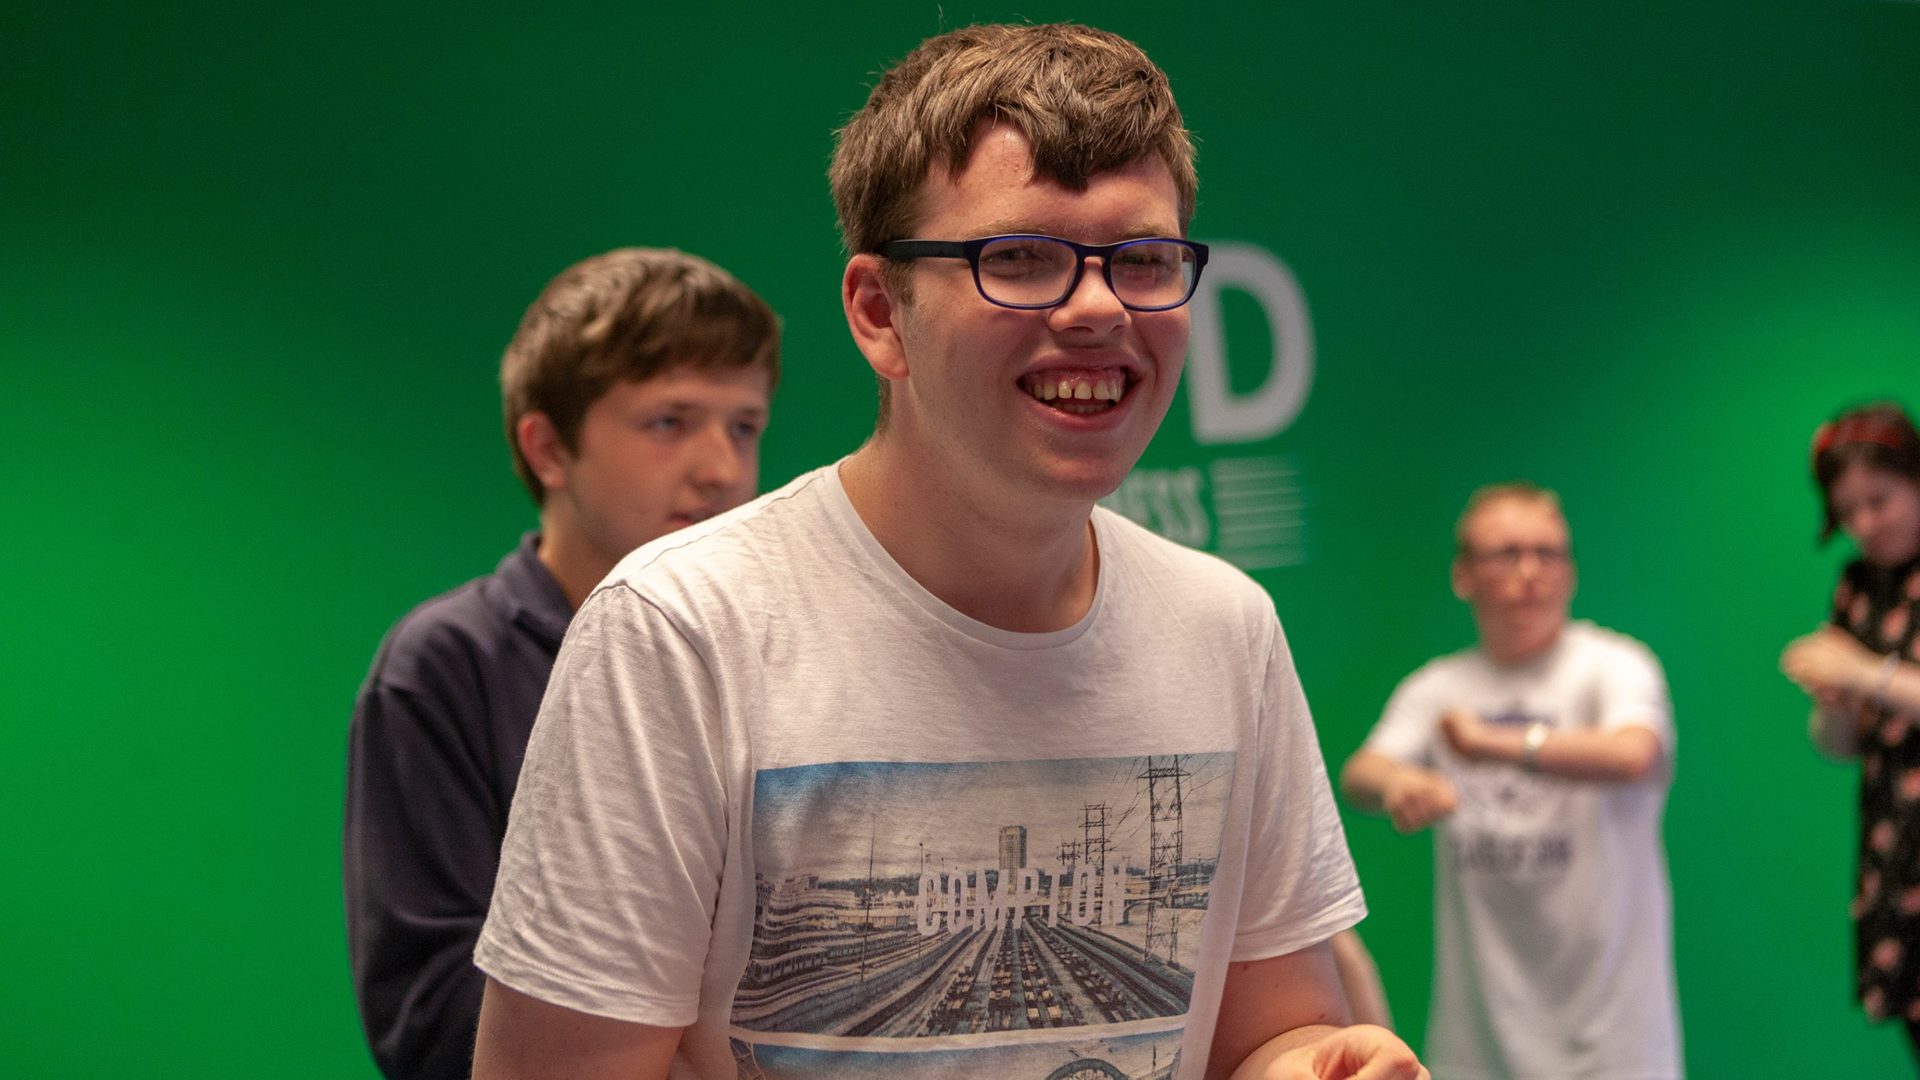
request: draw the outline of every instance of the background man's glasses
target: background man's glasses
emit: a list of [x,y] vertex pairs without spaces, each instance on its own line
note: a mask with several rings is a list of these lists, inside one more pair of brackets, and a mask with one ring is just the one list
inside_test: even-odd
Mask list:
[[1508,545],[1500,547],[1480,550],[1466,549],[1462,552],[1471,560],[1504,571],[1510,571],[1518,568],[1526,558],[1532,557],[1543,570],[1562,570],[1570,563],[1570,550],[1562,546],[1540,545]]
[[961,258],[968,261],[980,296],[995,305],[1017,309],[1045,309],[1061,304],[1077,289],[1088,257],[1099,257],[1103,279],[1120,303],[1130,310],[1147,312],[1168,310],[1184,305],[1193,294],[1209,253],[1206,245],[1174,238],[1144,238],[1108,245],[1086,245],[1059,238],[1033,234],[1007,234],[964,241],[898,240],[878,245],[877,253],[889,259],[908,261],[921,258]]

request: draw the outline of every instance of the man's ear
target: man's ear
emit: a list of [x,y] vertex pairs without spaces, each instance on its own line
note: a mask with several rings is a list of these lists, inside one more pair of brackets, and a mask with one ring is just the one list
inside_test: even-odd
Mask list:
[[842,292],[843,306],[855,343],[879,378],[895,381],[907,378],[908,367],[898,321],[903,309],[898,300],[888,289],[885,282],[886,262],[878,255],[863,253],[854,256],[848,261],[843,277]]
[[515,424],[514,432],[517,445],[533,473],[548,492],[564,488],[568,469],[572,459],[550,418],[544,412],[534,411],[522,415]]
[[1452,562],[1450,571],[1452,590],[1457,599],[1463,601],[1470,601],[1470,583],[1468,576],[1467,556],[1463,553],[1456,555]]

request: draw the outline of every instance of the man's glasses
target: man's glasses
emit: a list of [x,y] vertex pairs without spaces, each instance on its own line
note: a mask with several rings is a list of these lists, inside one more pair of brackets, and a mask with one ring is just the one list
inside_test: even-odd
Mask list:
[[1507,572],[1517,569],[1530,555],[1544,571],[1564,570],[1570,562],[1571,554],[1567,547],[1547,545],[1508,545],[1501,547],[1477,550],[1464,548],[1463,553],[1473,561]]
[[1206,244],[1171,238],[1144,238],[1107,245],[1087,245],[1044,235],[1010,234],[963,241],[897,240],[878,245],[877,253],[889,259],[905,261],[922,258],[963,258],[969,263],[979,295],[995,305],[1017,309],[1046,309],[1064,303],[1079,285],[1087,257],[1099,257],[1105,283],[1124,307],[1134,311],[1150,312],[1176,309],[1190,300],[1209,254]]

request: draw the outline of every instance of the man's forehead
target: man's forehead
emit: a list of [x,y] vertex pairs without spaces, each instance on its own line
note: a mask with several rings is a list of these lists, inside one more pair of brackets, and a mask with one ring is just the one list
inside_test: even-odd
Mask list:
[[1476,508],[1466,524],[1466,531],[1477,536],[1523,532],[1550,531],[1565,535],[1569,530],[1564,516],[1554,501],[1539,497],[1512,495],[1495,498]]
[[1151,153],[1086,177],[1086,187],[1073,187],[1037,171],[1029,140],[1021,130],[1011,124],[983,122],[969,148],[969,155],[956,171],[941,157],[934,158],[917,199],[917,218],[923,221],[935,207],[967,213],[973,235],[1053,231],[1050,210],[1072,205],[1108,177],[1142,181],[1154,194],[1143,194],[1130,205],[1102,214],[1113,240],[1179,233],[1179,205],[1171,171],[1159,156]]
[[[1049,234],[1054,227],[1047,222],[1031,215],[1007,214],[988,218],[979,224],[978,233],[983,236],[1029,233]],[[1171,234],[1167,226],[1155,222],[1150,216],[1144,214],[1136,220],[1122,224],[1115,229],[1111,241],[1149,237],[1165,237]],[[1087,239],[1066,236],[1066,239]]]

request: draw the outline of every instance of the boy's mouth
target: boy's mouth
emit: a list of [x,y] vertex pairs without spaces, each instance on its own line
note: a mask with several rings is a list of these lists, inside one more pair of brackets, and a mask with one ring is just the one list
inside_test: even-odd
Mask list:
[[1123,368],[1113,367],[1093,369],[1054,369],[1023,376],[1019,381],[1022,389],[1035,399],[1057,410],[1079,415],[1101,412],[1114,408],[1125,395],[1129,387],[1128,375]]

